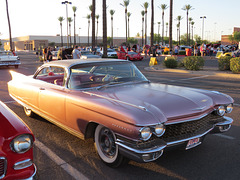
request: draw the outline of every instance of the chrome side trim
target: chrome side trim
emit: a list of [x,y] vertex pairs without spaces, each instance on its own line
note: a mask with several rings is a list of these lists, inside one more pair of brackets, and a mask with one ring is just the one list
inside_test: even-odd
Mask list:
[[189,138],[183,139],[176,141],[169,142],[168,141],[167,146],[172,146],[176,144],[182,143],[183,142],[188,141],[192,139],[199,138],[209,133],[213,128],[212,128],[207,131],[203,133]]
[[157,152],[162,150],[167,146],[165,145],[155,146],[155,147],[147,149],[141,150],[135,149],[130,147],[126,145],[119,141],[122,141],[118,139],[117,138],[117,142],[115,142],[116,144],[126,149],[135,153],[140,154],[152,153]]
[[229,125],[233,123],[233,119],[229,117],[224,116],[223,118],[227,121],[217,123],[215,126],[220,126]]
[[[15,169],[13,170],[18,170],[26,168],[32,166],[33,164],[31,159],[25,159],[27,160],[20,161],[14,164],[13,168]],[[20,164],[26,164],[26,165],[22,167],[17,167],[20,166],[22,165]]]
[[7,161],[5,157],[0,157],[0,159],[4,160],[4,171],[3,175],[0,176],[0,179],[4,178],[6,174],[7,166]]
[[197,118],[194,118],[182,121],[174,122],[168,122],[168,121],[163,124],[168,125],[169,125],[182,123],[192,121],[201,119],[210,114],[211,113],[207,113]]
[[32,176],[26,179],[23,180],[33,180],[33,178],[35,175],[37,171],[37,168],[35,164],[33,163],[34,168],[34,172]]

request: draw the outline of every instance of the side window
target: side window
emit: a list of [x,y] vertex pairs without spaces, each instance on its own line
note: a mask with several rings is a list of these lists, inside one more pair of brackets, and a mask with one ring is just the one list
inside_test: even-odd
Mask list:
[[60,67],[46,67],[44,68],[40,71],[39,72],[35,78],[49,83],[61,86],[65,85],[64,84],[64,76],[65,72],[64,68]]

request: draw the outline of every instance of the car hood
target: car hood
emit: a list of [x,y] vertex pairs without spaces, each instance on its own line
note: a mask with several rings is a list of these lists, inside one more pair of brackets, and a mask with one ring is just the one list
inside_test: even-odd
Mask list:
[[[129,110],[132,114],[136,113],[135,117],[138,118],[134,120],[136,124],[147,124],[162,123],[168,121],[169,123],[175,121],[183,120],[191,118],[199,118],[213,111],[215,106],[219,104],[224,104],[233,103],[233,99],[226,95],[221,93],[209,91],[175,86],[162,84],[150,83],[142,83],[144,84],[119,85],[112,87],[103,88],[89,92],[92,96],[96,96],[101,99],[104,99],[108,101],[116,102],[118,103],[112,103],[112,108],[118,108],[119,105],[124,106],[126,111]],[[148,121],[145,121],[147,117]]]

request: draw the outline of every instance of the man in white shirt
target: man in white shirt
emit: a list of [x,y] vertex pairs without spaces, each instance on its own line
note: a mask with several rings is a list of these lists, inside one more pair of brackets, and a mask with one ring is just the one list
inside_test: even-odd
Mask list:
[[81,55],[81,52],[78,50],[78,46],[76,45],[72,53],[73,59],[80,59]]

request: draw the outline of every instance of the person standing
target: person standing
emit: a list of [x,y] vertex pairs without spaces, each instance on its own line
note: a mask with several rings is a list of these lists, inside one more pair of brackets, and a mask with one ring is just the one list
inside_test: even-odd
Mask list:
[[62,49],[62,60],[68,59],[68,56],[66,55],[68,55],[64,47]]
[[72,53],[73,59],[80,59],[81,53],[78,49],[78,46],[76,45]]
[[52,58],[51,47],[48,47],[47,49],[47,53],[46,58],[47,56],[47,62],[53,61],[52,60]]
[[179,51],[179,48],[178,43],[174,48],[174,54],[177,55],[178,55]]
[[212,44],[211,43],[210,50],[210,59],[212,59],[214,49]]
[[194,56],[198,56],[198,47],[197,42],[195,42],[194,49]]

